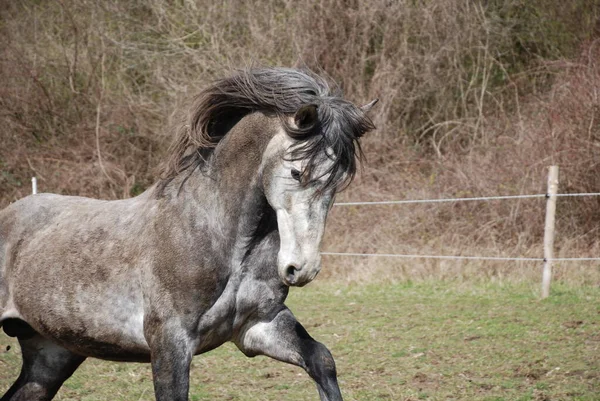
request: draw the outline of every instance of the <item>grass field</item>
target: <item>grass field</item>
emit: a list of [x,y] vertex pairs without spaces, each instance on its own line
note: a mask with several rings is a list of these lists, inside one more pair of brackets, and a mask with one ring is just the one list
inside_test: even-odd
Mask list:
[[[340,285],[325,280],[291,292],[288,304],[311,334],[330,348],[337,361],[340,385],[346,400],[480,400],[490,401],[513,400],[600,400],[600,289],[596,287],[575,287],[555,284],[551,298],[540,302],[537,295],[537,284],[484,284],[428,282],[420,283]],[[317,400],[317,392],[308,376],[300,369],[262,357],[248,359],[230,344],[193,360],[190,400]],[[152,400],[153,396],[149,365],[119,364],[89,359],[63,387],[56,399],[63,400]],[[0,393],[6,390],[19,371],[20,358],[16,342],[0,334]]]

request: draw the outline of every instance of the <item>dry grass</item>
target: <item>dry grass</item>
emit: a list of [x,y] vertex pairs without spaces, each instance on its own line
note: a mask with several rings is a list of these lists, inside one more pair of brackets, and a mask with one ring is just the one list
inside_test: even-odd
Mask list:
[[[555,163],[561,166],[561,191],[598,191],[598,90],[599,84],[598,1],[504,0],[491,1],[447,0],[433,2],[312,0],[243,3],[236,1],[73,1],[44,2],[32,1],[0,3],[0,125],[0,207],[29,194],[29,178],[36,174],[42,191],[115,199],[136,195],[153,182],[157,167],[170,141],[168,118],[208,81],[223,74],[228,68],[257,63],[272,65],[306,65],[330,75],[356,103],[381,98],[373,117],[379,129],[364,141],[368,162],[361,177],[339,200],[372,200],[545,192],[545,166]],[[337,251],[540,256],[543,215],[541,200],[484,203],[335,209],[325,247]],[[476,275],[486,279],[532,269],[495,264],[473,266],[443,263],[356,260],[336,262],[334,272],[352,279],[393,272],[396,277]],[[559,201],[557,248],[560,256],[599,256],[600,246],[597,240],[598,198]],[[598,282],[596,270],[586,269],[585,281]]]

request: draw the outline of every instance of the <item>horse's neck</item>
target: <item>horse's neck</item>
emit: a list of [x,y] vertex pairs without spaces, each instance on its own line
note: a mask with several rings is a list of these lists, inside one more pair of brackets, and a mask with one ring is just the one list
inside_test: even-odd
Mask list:
[[[196,237],[200,241],[206,240],[208,235],[213,248],[222,249],[224,255],[230,255],[232,264],[239,264],[251,247],[255,246],[260,238],[276,228],[276,220],[264,196],[260,182],[261,156],[267,141],[258,141],[231,143],[223,139],[226,149],[219,150],[204,169],[196,169],[188,178],[179,194],[177,201],[180,205],[180,210],[193,220],[191,227],[195,227],[200,231]],[[176,182],[172,190],[181,185]],[[243,150],[239,149],[241,144]]]
[[272,221],[265,224],[265,215],[270,209],[263,195],[260,183],[260,171],[263,154],[270,140],[281,128],[277,119],[267,117],[259,113],[254,113],[244,118],[220,141],[205,165],[192,171],[183,172],[167,186],[165,207],[172,209],[166,214],[177,215],[184,226],[181,230],[188,231],[190,235],[184,237],[199,241],[199,249],[212,249],[221,254],[214,257],[234,263],[240,263],[244,256],[256,242],[255,238],[258,227],[263,229],[258,235],[265,235],[265,231],[273,227]]
[[247,176],[233,182],[217,174],[196,169],[188,178],[181,188],[179,182],[172,182],[168,204],[164,207],[170,209],[170,213],[177,213],[190,229],[199,229],[207,233],[199,232],[199,239],[206,235],[210,236],[213,243],[217,241],[222,242],[221,246],[231,246],[239,234],[240,225],[244,226],[244,221],[250,220],[259,213],[262,192],[256,184],[256,176]]
[[220,142],[215,151],[209,167],[209,175],[215,179],[209,186],[214,186],[220,207],[221,218],[228,222],[231,234],[235,239],[235,246],[244,246],[255,233],[258,225],[264,222],[264,215],[270,210],[262,190],[262,186],[260,182],[261,174],[262,157],[271,138],[281,129],[278,118],[271,118],[259,113],[254,113],[241,120]]

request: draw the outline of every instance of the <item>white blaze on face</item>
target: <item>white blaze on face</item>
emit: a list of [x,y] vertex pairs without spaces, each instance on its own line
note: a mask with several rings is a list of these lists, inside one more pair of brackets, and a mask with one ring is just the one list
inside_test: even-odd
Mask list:
[[[278,272],[283,282],[287,285],[301,286],[306,284],[316,277],[321,267],[320,246],[324,231],[327,214],[333,198],[332,190],[315,196],[319,188],[319,182],[305,186],[293,178],[292,171],[296,170],[301,172],[303,168],[301,161],[289,161],[287,151],[293,143],[292,139],[283,132],[273,137],[268,146],[263,157],[263,185],[267,200],[276,213],[280,240],[280,249],[278,255]],[[325,157],[322,168],[326,169],[331,161]],[[328,178],[324,176],[318,181],[324,181]],[[319,171],[315,171],[315,177],[319,177]]]

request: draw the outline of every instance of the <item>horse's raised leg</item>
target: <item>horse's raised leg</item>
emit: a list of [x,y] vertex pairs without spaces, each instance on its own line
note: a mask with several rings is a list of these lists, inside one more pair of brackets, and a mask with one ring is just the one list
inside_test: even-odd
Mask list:
[[312,379],[316,382],[321,401],[342,401],[342,396],[337,381],[337,374],[334,360],[329,350],[322,344],[314,340],[287,308],[280,312],[270,321],[259,322],[246,329],[236,341],[236,345],[248,356],[265,355],[281,361],[299,366],[306,370]]
[[0,400],[1,401],[41,401],[51,400],[60,388],[64,381],[68,379],[85,359],[85,357],[74,354],[35,333],[26,339],[19,338],[22,354],[22,370],[17,380]]

